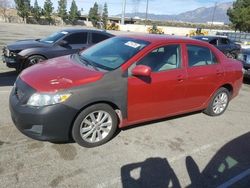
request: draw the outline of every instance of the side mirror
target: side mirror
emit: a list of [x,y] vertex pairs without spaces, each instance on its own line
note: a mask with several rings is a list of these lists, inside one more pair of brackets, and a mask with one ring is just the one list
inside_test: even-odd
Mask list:
[[148,77],[150,76],[152,71],[150,67],[145,65],[137,65],[132,71],[132,75],[135,76],[141,76]]
[[60,40],[57,44],[61,46],[67,46],[68,44],[68,42],[64,40]]

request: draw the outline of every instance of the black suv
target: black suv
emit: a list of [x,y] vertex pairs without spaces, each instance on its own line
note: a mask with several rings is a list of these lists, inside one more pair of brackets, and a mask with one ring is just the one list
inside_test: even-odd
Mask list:
[[25,68],[37,63],[37,62],[48,59],[56,57],[75,53],[86,48],[90,46],[113,36],[112,34],[106,32],[101,30],[81,29],[68,29],[56,32],[51,35],[47,37],[42,39],[38,39],[20,40],[8,45],[3,48],[3,62],[10,68],[15,68],[19,72]]
[[191,38],[204,41],[209,43],[213,45],[221,51],[228,57],[233,58],[237,58],[239,51],[240,53],[241,47],[240,45],[235,43],[229,39],[225,37],[221,36],[195,36]]

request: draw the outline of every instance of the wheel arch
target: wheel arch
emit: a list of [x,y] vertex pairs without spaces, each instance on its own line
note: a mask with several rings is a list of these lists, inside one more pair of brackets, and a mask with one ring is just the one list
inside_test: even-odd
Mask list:
[[227,83],[223,85],[218,88],[217,89],[216,91],[220,88],[224,87],[225,88],[229,91],[230,95],[230,99],[233,95],[233,91],[234,91],[232,84],[228,83]]
[[209,97],[207,101],[204,103],[203,108],[207,108],[211,100],[214,95],[219,89],[223,87],[227,89],[229,91],[230,95],[230,101],[233,95],[233,91],[234,91],[232,84],[228,83],[224,83],[226,84],[223,84],[216,88]]
[[112,107],[112,109],[116,112],[118,119],[118,128],[119,128],[122,121],[122,114],[121,110],[118,106],[118,105],[113,102],[105,100],[101,100],[99,101],[91,102],[85,105],[81,108],[78,111],[74,117],[71,123],[69,131],[69,138],[73,139],[72,138],[72,136],[71,132],[75,121],[78,115],[85,109],[93,105],[98,104],[106,104]]
[[49,59],[43,54],[35,53],[33,54],[29,54],[26,59],[26,60],[31,57],[34,56],[40,56],[46,58],[44,59]]

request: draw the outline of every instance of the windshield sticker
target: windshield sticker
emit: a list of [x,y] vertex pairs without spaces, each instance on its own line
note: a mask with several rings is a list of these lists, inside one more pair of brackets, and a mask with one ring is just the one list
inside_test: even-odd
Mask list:
[[133,48],[137,48],[141,46],[141,45],[132,41],[129,41],[124,44],[126,45]]
[[65,35],[69,33],[65,31],[64,31],[60,32]]

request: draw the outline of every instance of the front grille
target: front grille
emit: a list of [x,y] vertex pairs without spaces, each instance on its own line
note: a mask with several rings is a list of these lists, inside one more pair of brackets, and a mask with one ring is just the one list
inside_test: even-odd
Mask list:
[[26,83],[23,81],[18,77],[16,81],[16,83],[13,89],[14,89],[14,94],[20,102],[22,104],[26,104],[31,95],[35,93],[37,91],[34,89]]
[[20,88],[16,87],[15,88],[15,94],[17,98],[17,99],[22,100],[25,96],[25,94]]

